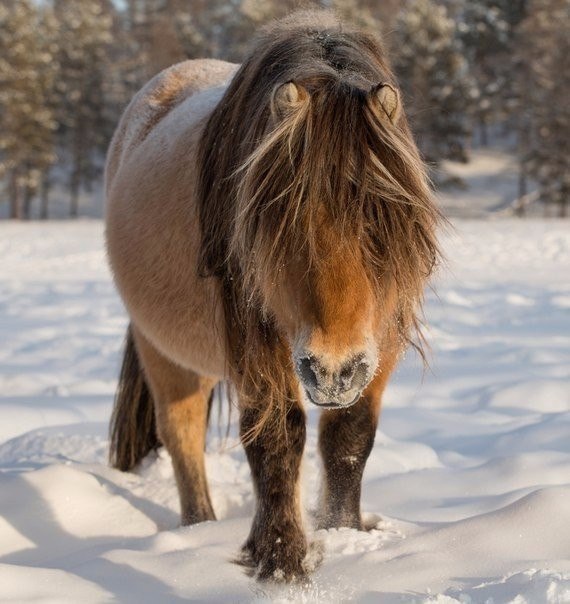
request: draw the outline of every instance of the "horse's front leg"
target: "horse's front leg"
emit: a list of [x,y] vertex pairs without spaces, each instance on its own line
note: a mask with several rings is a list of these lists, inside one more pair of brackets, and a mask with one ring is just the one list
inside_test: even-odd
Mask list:
[[261,417],[261,409],[247,408],[241,411],[240,429],[246,453],[251,469],[257,500],[257,507],[250,534],[243,548],[245,563],[256,567],[258,578],[288,581],[301,579],[306,573],[303,567],[303,561],[307,552],[307,542],[302,525],[299,496],[299,484],[300,465],[306,436],[305,415],[297,403],[291,403],[288,409],[284,411],[285,417],[270,419],[254,439],[248,438]]
[[361,489],[362,478],[366,462],[373,447],[382,395],[389,373],[383,371],[376,376],[365,390],[359,401],[348,409],[323,411],[320,419],[319,432],[319,446],[324,468],[323,487],[317,524],[317,528],[334,528],[345,527],[363,529],[360,507]]

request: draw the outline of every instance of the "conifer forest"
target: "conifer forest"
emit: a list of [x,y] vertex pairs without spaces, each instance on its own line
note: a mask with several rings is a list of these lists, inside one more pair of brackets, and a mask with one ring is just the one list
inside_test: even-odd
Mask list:
[[[260,25],[295,8],[296,0],[0,0],[0,218],[48,218],[53,197],[65,198],[66,212],[71,218],[82,214],[81,197],[101,188],[105,152],[122,111],[134,93],[159,70],[187,58],[211,57],[239,62]],[[445,173],[437,170],[443,160],[469,162],[472,148],[490,146],[500,138],[517,157],[518,183],[511,213],[523,215],[529,204],[539,204],[551,215],[566,216],[570,186],[570,39],[568,35],[570,0],[331,0],[315,4],[332,7],[348,20],[380,34],[388,47],[418,142],[432,169],[435,185],[445,185]]]

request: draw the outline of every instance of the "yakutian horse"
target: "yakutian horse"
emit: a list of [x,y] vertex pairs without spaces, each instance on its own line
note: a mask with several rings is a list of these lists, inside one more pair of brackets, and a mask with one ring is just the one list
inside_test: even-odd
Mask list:
[[305,406],[320,406],[319,447],[324,467],[322,499],[316,526],[363,528],[360,510],[361,477],[374,441],[382,393],[403,349],[417,338],[424,285],[439,257],[436,231],[440,218],[423,165],[407,124],[398,87],[380,42],[373,36],[348,28],[327,11],[298,12],[262,30],[242,66],[215,60],[184,61],[158,74],[135,96],[122,117],[109,150],[106,171],[106,232],[108,253],[115,280],[131,321],[111,426],[111,464],[129,471],[150,451],[162,444],[170,452],[179,492],[183,525],[214,519],[204,467],[205,436],[211,392],[219,381],[230,382],[239,402],[241,439],[251,468],[257,503],[251,532],[243,548],[242,561],[252,567],[260,579],[291,580],[305,576],[308,547],[300,510],[299,474],[305,439]]

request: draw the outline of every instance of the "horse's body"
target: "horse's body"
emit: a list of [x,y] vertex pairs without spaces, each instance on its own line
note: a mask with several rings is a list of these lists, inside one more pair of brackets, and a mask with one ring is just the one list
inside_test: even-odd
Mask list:
[[244,560],[258,569],[259,576],[288,579],[304,575],[307,546],[299,511],[298,476],[305,435],[303,403],[336,408],[321,417],[319,445],[324,464],[324,491],[318,526],[361,528],[360,485],[365,463],[373,443],[382,391],[402,349],[415,325],[424,283],[438,255],[434,232],[438,217],[423,170],[405,120],[394,80],[378,42],[357,32],[345,32],[329,12],[300,13],[267,29],[242,67],[218,61],[186,61],[159,74],[133,99],[118,127],[109,152],[106,174],[108,252],[117,285],[132,319],[112,425],[111,460],[116,467],[128,471],[161,442],[171,454],[180,494],[183,524],[214,519],[204,471],[203,454],[209,395],[217,381],[231,379],[238,393],[241,431],[259,502],[250,536],[244,548]]

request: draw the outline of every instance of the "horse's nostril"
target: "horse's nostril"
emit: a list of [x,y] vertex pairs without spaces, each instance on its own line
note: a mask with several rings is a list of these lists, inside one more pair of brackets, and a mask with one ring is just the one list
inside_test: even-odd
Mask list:
[[369,367],[367,363],[362,361],[357,364],[354,374],[352,382],[352,386],[359,389],[363,388],[369,380]]
[[354,388],[360,389],[365,385],[368,379],[368,371],[369,367],[367,363],[359,359],[353,359],[342,368],[339,374],[340,387],[345,391]]
[[313,361],[312,357],[302,357],[298,362],[298,372],[301,379],[306,386],[316,387],[318,382],[316,373],[313,367]]

